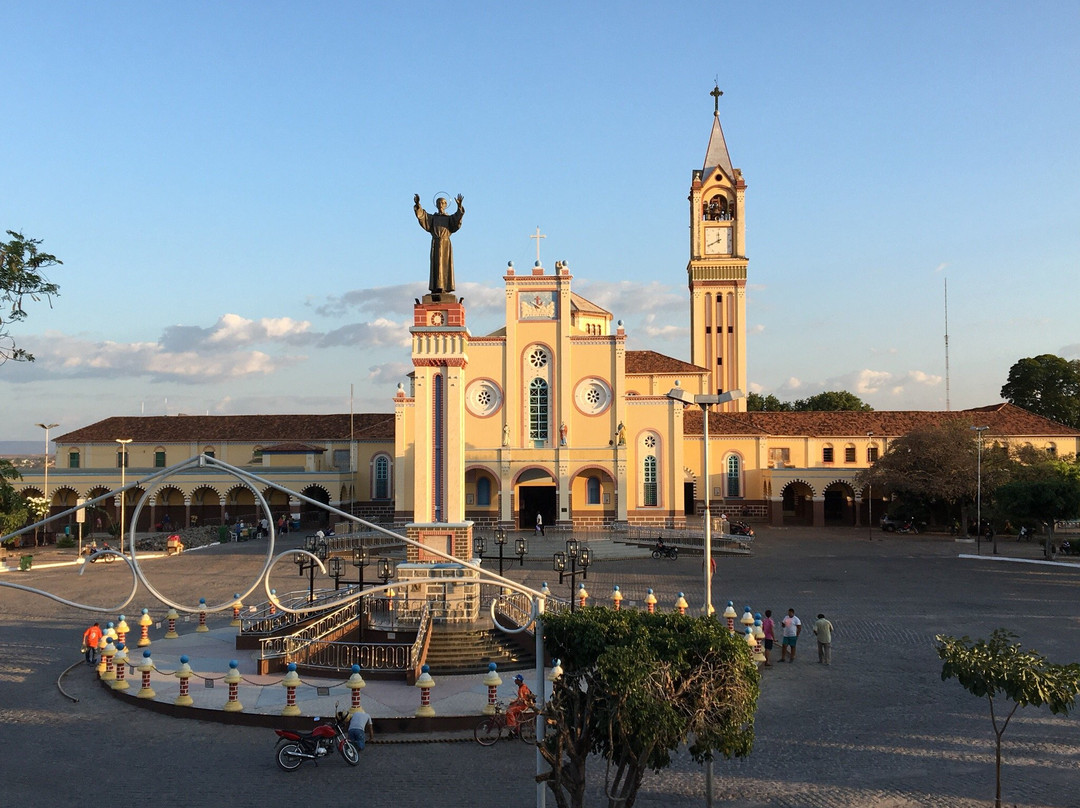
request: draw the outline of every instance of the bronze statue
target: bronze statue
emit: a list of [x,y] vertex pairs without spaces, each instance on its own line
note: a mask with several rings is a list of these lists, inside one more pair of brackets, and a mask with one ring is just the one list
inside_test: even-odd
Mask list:
[[446,213],[447,200],[440,196],[436,201],[437,212],[429,214],[420,206],[420,198],[417,193],[414,197],[414,212],[422,228],[431,234],[429,291],[437,299],[446,293],[452,293],[455,287],[454,282],[453,255],[450,235],[459,229],[464,214],[463,197],[460,193],[456,198],[457,211],[452,215]]

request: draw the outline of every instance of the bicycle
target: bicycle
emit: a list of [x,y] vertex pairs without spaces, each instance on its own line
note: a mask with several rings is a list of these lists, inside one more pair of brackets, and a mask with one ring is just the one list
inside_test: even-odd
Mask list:
[[[507,727],[507,721],[504,702],[495,702],[496,714],[484,717],[479,721],[474,730],[475,739],[481,746],[493,746],[502,736],[503,732]],[[518,717],[517,734],[524,743],[531,745],[536,743],[536,720],[538,713],[533,705],[522,711]]]

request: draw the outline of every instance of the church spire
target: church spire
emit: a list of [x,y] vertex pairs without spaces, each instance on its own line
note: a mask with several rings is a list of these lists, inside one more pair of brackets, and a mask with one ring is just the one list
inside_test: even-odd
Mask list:
[[725,139],[719,120],[718,107],[719,99],[723,94],[717,85],[710,94],[714,99],[714,119],[708,145],[702,173],[703,178],[709,177],[718,167],[722,169],[728,178],[733,178],[733,170]]

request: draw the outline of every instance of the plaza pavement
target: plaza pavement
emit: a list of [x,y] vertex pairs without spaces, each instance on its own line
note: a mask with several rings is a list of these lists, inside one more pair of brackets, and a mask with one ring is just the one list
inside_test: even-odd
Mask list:
[[[822,610],[836,626],[832,667],[818,666],[810,636],[803,634],[796,663],[764,670],[753,754],[742,760],[716,762],[716,804],[740,808],[760,806],[972,807],[992,804],[993,743],[986,703],[967,694],[955,681],[942,682],[933,639],[936,633],[982,636],[1003,625],[1058,663],[1080,660],[1080,569],[1074,564],[1036,565],[1037,546],[1000,541],[1001,554],[1018,562],[968,557],[976,546],[932,537],[899,537],[853,530],[810,531],[761,528],[752,558],[719,558],[713,601],[781,613],[791,605],[807,623]],[[286,775],[272,761],[273,735],[269,730],[174,719],[136,708],[102,690],[86,665],[76,665],[63,684],[80,701],[73,705],[60,694],[54,683],[78,658],[78,643],[88,613],[0,586],[0,741],[7,752],[0,763],[0,779],[11,804],[71,804],[84,795],[87,771],[124,785],[125,797],[205,805],[252,806],[284,801],[354,801],[367,805],[534,805],[534,753],[523,745],[502,743],[489,750],[464,742],[468,733],[449,734],[436,743],[399,743],[415,737],[380,735],[354,770],[337,760]],[[1029,708],[1015,715],[1004,738],[1004,804],[1034,808],[1080,806],[1080,722]],[[225,600],[261,567],[260,547],[251,542],[146,562],[147,576],[170,594]],[[630,600],[652,587],[666,609],[680,590],[694,606],[701,597],[701,557],[658,561],[595,548],[598,558],[586,583],[594,600],[606,599],[615,583]],[[126,593],[128,585],[115,564],[75,576],[71,567],[47,567],[36,559],[33,571],[0,577],[104,607]],[[664,773],[646,775],[637,806],[702,806],[703,771],[682,751]],[[535,586],[546,579],[557,590],[549,559],[565,536],[532,540],[525,567],[508,567],[507,574]],[[398,709],[369,681],[362,700],[368,710]],[[590,805],[602,805],[603,762],[590,768]],[[220,677],[235,654],[224,640],[207,673]],[[157,638],[151,648],[158,666],[172,671],[176,654]],[[453,699],[451,677],[441,677],[432,697]],[[407,715],[415,709],[416,689],[401,686]],[[142,591],[127,612],[153,605]],[[224,685],[209,691],[191,691],[224,700]],[[475,680],[456,695],[474,697]],[[215,615],[210,624],[219,632],[226,618]]]

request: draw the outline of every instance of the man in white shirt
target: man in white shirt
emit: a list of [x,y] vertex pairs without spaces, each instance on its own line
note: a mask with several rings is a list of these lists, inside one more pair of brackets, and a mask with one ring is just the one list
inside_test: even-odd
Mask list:
[[817,620],[814,625],[813,630],[817,638],[819,662],[827,665],[831,665],[831,636],[833,631],[833,627],[830,621],[826,619],[824,614],[819,614]]
[[793,608],[789,608],[787,615],[782,619],[782,645],[781,658],[780,662],[788,661],[792,664],[795,660],[797,639],[801,631],[801,620],[796,616]]
[[349,739],[361,752],[365,747],[366,740],[373,738],[373,729],[370,715],[365,712],[360,708],[356,712],[352,713],[349,723],[347,732]]

